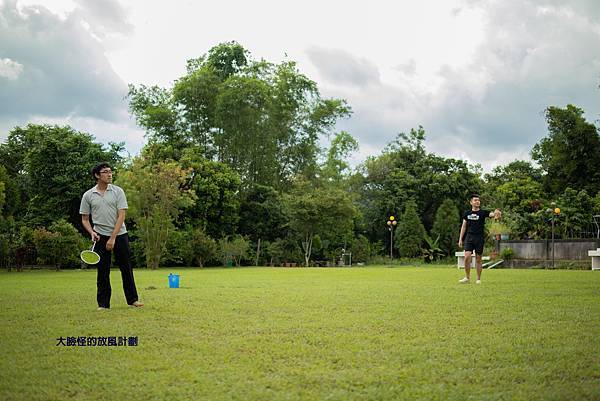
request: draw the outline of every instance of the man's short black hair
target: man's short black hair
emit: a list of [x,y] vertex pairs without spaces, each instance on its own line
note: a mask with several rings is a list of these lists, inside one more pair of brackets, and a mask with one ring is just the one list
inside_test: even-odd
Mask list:
[[472,200],[474,198],[480,198],[480,195],[475,193],[473,194],[471,194],[469,199]]
[[110,166],[108,163],[104,162],[102,162],[93,167],[91,170],[92,177],[97,181],[99,179],[95,176],[97,175],[100,175],[100,171],[105,168],[110,168]]

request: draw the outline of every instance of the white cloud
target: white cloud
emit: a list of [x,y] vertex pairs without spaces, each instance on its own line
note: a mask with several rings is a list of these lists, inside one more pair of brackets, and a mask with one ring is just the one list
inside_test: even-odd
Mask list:
[[24,67],[18,79],[10,84],[0,81],[0,116],[24,117],[30,115],[64,116],[72,114],[110,120],[123,118],[127,113],[122,100],[127,91],[127,87],[120,77],[115,73],[105,55],[102,47],[83,27],[80,19],[71,14],[65,20],[41,6],[24,7],[18,10],[13,2],[7,2],[0,6],[0,57],[18,60]]
[[[362,146],[381,149],[401,131],[405,132],[422,124],[427,132],[426,146],[432,152],[481,164],[485,171],[518,158],[529,159],[529,149],[547,134],[543,110],[552,105],[563,107],[571,103],[583,108],[590,122],[596,120],[600,112],[600,68],[600,20],[597,15],[581,14],[582,10],[599,12],[599,8],[572,7],[549,3],[542,7],[533,1],[515,0],[498,2],[471,2],[482,15],[482,41],[463,64],[446,64],[437,70],[438,81],[431,85],[424,85],[418,62],[405,62],[395,66],[400,74],[395,82],[383,79],[368,86],[350,88],[330,78],[322,85],[325,95],[345,97],[353,108],[354,114],[352,118],[339,124],[339,129],[347,130],[358,139]],[[346,55],[339,58],[338,63],[348,63]],[[336,65],[336,59],[328,59],[328,63]],[[455,14],[460,15],[469,10],[462,9]],[[314,59],[316,63],[325,62],[321,59]],[[318,64],[318,71],[324,69]]]
[[411,76],[415,76],[417,68],[416,61],[416,60],[411,58],[405,62],[398,65],[393,68],[399,71],[405,75],[411,77]]
[[[17,125],[25,125],[30,122],[43,123],[72,124],[73,128],[86,131],[103,141],[125,141],[130,151],[138,151],[143,144],[142,131],[135,127],[128,114],[127,103],[124,98],[127,92],[127,85],[114,71],[106,56],[104,47],[94,36],[94,32],[108,36],[110,32],[125,33],[131,28],[126,22],[119,22],[123,17],[118,4],[104,1],[104,14],[100,13],[92,18],[86,8],[95,9],[87,1],[80,1],[80,6],[60,15],[40,6],[17,5],[15,1],[4,1],[0,6],[0,76],[10,76],[12,80],[0,80],[0,140],[4,139],[10,129]],[[90,15],[89,23],[83,16]],[[117,20],[110,24],[111,19]]]
[[371,62],[364,58],[357,58],[345,51],[337,49],[327,49],[316,47],[312,47],[306,51],[311,61],[317,68],[323,79],[329,82],[339,85],[347,85],[364,87],[370,85],[379,83],[379,72],[376,66]]
[[3,58],[5,59],[0,59],[0,77],[5,78],[12,81],[17,80],[23,69],[23,65],[19,63],[8,58]]
[[219,42],[237,40],[256,57],[276,62],[286,57],[297,62],[301,71],[316,81],[323,95],[347,99],[355,114],[337,126],[355,136],[361,145],[360,155],[376,154],[399,133],[422,124],[427,132],[427,149],[445,156],[462,158],[482,164],[485,169],[527,154],[530,147],[547,133],[542,110],[551,105],[562,106],[571,103],[584,108],[589,121],[598,119],[600,90],[600,2],[591,0],[502,0],[467,0],[406,2],[338,0],[327,1],[307,0],[303,3],[230,1],[210,4],[180,0],[170,2],[62,0],[44,2],[51,10],[31,4],[41,0],[0,0],[0,59],[10,59],[24,66],[15,80],[0,78],[0,128],[8,121],[27,121],[28,115],[43,116],[88,124],[93,134],[93,124],[105,124],[102,132],[119,132],[118,125],[130,126],[126,102],[122,99],[128,83],[168,86],[185,72],[185,60],[202,55]]
[[93,0],[75,0],[77,6],[73,11],[70,18],[79,18],[86,23],[87,28],[93,36],[102,42],[110,41],[112,44],[115,39],[130,35],[134,32],[134,26],[129,22],[126,10],[117,0],[105,0],[101,1]]

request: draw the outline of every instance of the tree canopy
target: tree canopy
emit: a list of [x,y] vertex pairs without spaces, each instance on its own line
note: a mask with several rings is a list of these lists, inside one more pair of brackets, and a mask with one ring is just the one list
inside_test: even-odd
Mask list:
[[0,146],[0,161],[8,173],[6,188],[12,194],[6,206],[13,214],[18,210],[20,217],[32,226],[49,224],[64,218],[73,224],[79,224],[79,207],[82,194],[95,184],[91,174],[91,168],[98,163],[104,161],[118,168],[121,159],[120,152],[124,149],[122,144],[109,144],[108,148],[94,141],[94,137],[89,134],[76,131],[69,127],[30,124],[23,128],[17,127],[9,133],[7,141]]
[[554,195],[560,194],[563,190],[569,186],[576,188],[584,189],[590,193],[597,193],[600,189],[600,137],[600,131],[594,124],[587,122],[583,116],[584,110],[572,105],[567,105],[564,109],[553,106],[546,108],[546,118],[548,125],[548,136],[544,138],[534,146],[531,153],[532,157],[541,167],[545,174],[543,178],[545,189]]
[[129,87],[129,107],[139,124],[147,130],[150,143],[163,145],[164,155],[178,161],[184,148],[193,146],[205,159],[226,163],[238,173],[244,185],[260,184],[282,189],[297,173],[314,178],[316,171],[320,135],[329,135],[338,119],[350,116],[351,110],[342,99],[322,99],[315,83],[300,72],[294,62],[272,63],[252,60],[248,52],[235,42],[217,45],[204,56],[187,61],[187,74],[177,80],[172,88],[149,87],[142,85]]

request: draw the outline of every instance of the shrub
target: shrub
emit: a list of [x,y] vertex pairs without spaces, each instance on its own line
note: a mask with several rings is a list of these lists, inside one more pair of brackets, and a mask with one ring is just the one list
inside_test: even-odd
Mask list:
[[493,221],[489,224],[488,229],[488,231],[490,236],[494,236],[504,234],[510,234],[511,231],[507,224],[504,223],[499,221]]
[[192,237],[192,251],[194,260],[200,267],[204,267],[208,262],[214,259],[217,255],[217,245],[216,241],[207,234],[204,230],[200,228],[196,228],[193,232]]
[[245,238],[241,236],[237,236],[232,239],[224,238],[219,241],[219,249],[221,258],[223,262],[223,265],[227,265],[229,261],[233,260],[237,266],[241,266],[241,261],[247,257],[249,246],[249,241]]
[[33,236],[38,258],[37,263],[56,266],[57,271],[59,268],[57,247],[58,243],[57,239],[60,234],[51,232],[41,226],[40,228],[34,229]]
[[167,238],[166,251],[161,256],[161,265],[165,266],[182,265],[187,266],[191,265],[194,257],[193,253],[192,234],[191,230],[175,230],[170,230]]
[[282,239],[278,239],[271,242],[265,241],[263,248],[264,249],[263,254],[266,260],[268,260],[268,265],[272,266],[281,264],[283,260],[285,253],[285,244]]
[[48,230],[42,227],[38,228],[33,231],[33,241],[35,245],[37,253],[38,263],[56,266],[57,271],[61,267],[74,267],[80,265],[79,254],[84,245],[83,238],[73,226],[73,225],[62,219],[51,224]]
[[138,230],[129,230],[128,226],[128,231],[130,242],[131,261],[134,268],[140,268],[147,267],[146,263],[146,259],[144,251],[143,243],[140,239],[138,234]]
[[85,246],[84,238],[72,224],[63,219],[60,219],[49,226],[50,231],[59,234],[59,240],[58,249],[60,253],[59,258],[59,264],[62,266],[76,267],[81,265],[79,255]]
[[356,263],[361,262],[366,262],[371,255],[371,246],[368,239],[363,235],[358,235],[352,242],[351,248],[352,254],[352,261]]
[[444,251],[438,246],[440,237],[439,234],[434,241],[429,235],[425,235],[425,239],[426,247],[422,249],[422,255],[426,263],[430,263],[438,259],[445,255]]
[[10,269],[15,250],[19,245],[19,233],[13,217],[6,218],[0,217],[0,267],[6,267]]
[[500,253],[500,258],[504,260],[510,260],[514,258],[515,254],[513,249],[509,247],[505,247],[507,248],[503,248]]

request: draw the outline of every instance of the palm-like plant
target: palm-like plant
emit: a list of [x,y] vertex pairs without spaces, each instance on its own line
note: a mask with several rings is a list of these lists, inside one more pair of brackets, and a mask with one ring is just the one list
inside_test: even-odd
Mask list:
[[429,235],[425,235],[424,239],[427,246],[427,248],[422,248],[422,255],[426,263],[430,263],[444,256],[444,252],[439,246],[439,242],[440,236],[438,235],[434,241]]

